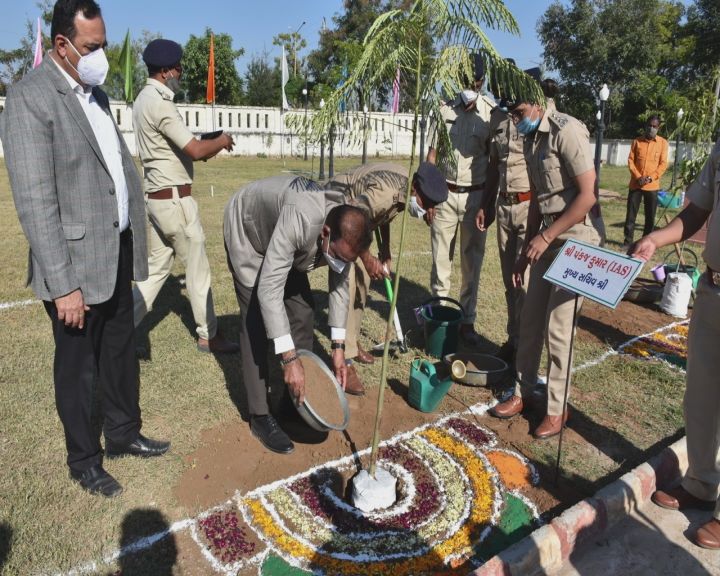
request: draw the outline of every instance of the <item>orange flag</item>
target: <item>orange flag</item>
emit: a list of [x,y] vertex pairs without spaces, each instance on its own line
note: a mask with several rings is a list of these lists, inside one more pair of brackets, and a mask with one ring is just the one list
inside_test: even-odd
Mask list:
[[207,103],[215,103],[215,68],[214,45],[214,35],[211,33],[210,43],[209,58],[208,71],[207,86],[206,99]]

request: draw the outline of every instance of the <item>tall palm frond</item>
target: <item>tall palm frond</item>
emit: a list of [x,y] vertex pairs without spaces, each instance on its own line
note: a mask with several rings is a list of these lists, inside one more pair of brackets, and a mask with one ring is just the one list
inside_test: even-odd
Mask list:
[[[341,125],[340,105],[353,91],[371,94],[391,84],[399,69],[402,83],[416,86],[413,102],[414,118],[412,129],[413,139],[399,252],[395,262],[394,294],[387,322],[376,418],[370,462],[370,474],[374,476],[378,453],[379,433],[388,363],[388,354],[392,331],[392,320],[397,301],[409,201],[412,183],[412,167],[414,163],[419,112],[422,106],[438,119],[443,101],[442,94],[454,94],[466,86],[474,76],[474,54],[480,54],[488,77],[506,98],[523,96],[537,102],[545,102],[537,83],[500,55],[493,46],[484,30],[497,29],[515,34],[519,33],[517,22],[501,0],[416,0],[409,9],[388,11],[377,18],[364,39],[362,53],[350,75],[326,100],[326,107],[314,113],[307,126],[303,125],[303,118],[299,116],[290,119],[288,124],[303,126],[314,140],[318,140],[335,126]],[[357,120],[351,123],[350,140],[356,142],[367,135],[360,111],[348,113]],[[450,144],[444,123],[438,123],[436,146],[441,157]]]

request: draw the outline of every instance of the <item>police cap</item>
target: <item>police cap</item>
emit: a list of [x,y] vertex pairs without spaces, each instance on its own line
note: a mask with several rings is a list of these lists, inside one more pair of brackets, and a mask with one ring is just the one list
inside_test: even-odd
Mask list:
[[427,199],[436,204],[446,201],[448,197],[448,187],[445,178],[435,165],[428,162],[422,162],[418,168],[413,179],[416,189]]
[[177,43],[171,40],[165,39],[155,39],[148,44],[143,53],[143,60],[148,67],[160,69],[161,68],[169,68],[181,62],[183,52],[182,47]]

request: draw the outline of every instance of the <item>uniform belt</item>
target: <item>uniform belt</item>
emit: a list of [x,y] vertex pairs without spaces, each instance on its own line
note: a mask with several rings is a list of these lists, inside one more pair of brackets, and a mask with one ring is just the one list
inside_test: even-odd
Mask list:
[[459,186],[455,184],[447,182],[447,186],[449,191],[457,193],[466,193],[478,190],[482,190],[485,186],[481,185]]
[[519,204],[530,200],[531,196],[531,191],[526,192],[512,193],[499,193],[500,198],[507,204],[512,205]]
[[185,184],[174,187],[164,188],[148,194],[149,199],[157,200],[172,199],[173,197],[173,190],[177,189],[179,199],[180,198],[186,197],[191,195],[191,184]]
[[557,213],[542,214],[542,222],[546,228],[552,225],[556,220],[562,216],[563,212],[555,212]]
[[717,287],[720,287],[720,272],[713,271],[710,267],[707,267],[706,275],[709,283]]

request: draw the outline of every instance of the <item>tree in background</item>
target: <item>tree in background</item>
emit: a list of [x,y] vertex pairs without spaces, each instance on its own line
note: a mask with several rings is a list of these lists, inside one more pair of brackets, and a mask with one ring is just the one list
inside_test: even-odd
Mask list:
[[245,83],[246,87],[245,96],[245,103],[254,106],[264,106],[279,107],[281,104],[281,75],[280,68],[276,65],[271,67],[269,54],[265,52],[258,55],[253,55],[247,66],[247,70],[245,76]]
[[[103,88],[111,99],[120,100],[124,100],[124,71],[120,62],[120,57],[123,47],[123,43],[111,43],[105,50],[110,66],[106,80]],[[133,77],[134,95],[136,96],[143,87],[148,76],[146,66],[142,59],[142,54],[146,46],[153,40],[162,37],[160,33],[143,30],[140,37],[131,42],[134,59]]]
[[[387,0],[345,0],[343,13],[335,14],[332,19],[335,27],[321,29],[317,48],[308,55],[307,59],[309,75],[314,79],[313,101],[316,106],[321,98],[325,98],[348,77],[348,71],[355,66],[362,51],[362,42],[373,23],[388,6]],[[362,108],[364,101],[358,103],[357,108]]]
[[[235,61],[244,54],[244,49],[233,50],[232,45],[232,37],[228,34],[214,34],[214,44],[216,79],[215,84],[217,104],[238,105],[242,104],[243,92],[242,81],[235,66]],[[207,82],[210,36],[212,32],[210,28],[206,28],[204,36],[199,37],[191,35],[184,48],[184,53],[182,62],[183,68],[181,84],[185,92],[185,99],[190,102],[197,103],[205,103]]]
[[[32,68],[35,42],[37,31],[36,19],[26,21],[27,34],[22,40],[19,48],[11,50],[0,50],[0,96],[5,96],[8,86],[17,81],[28,71]],[[49,34],[54,4],[54,0],[41,0],[36,3],[42,26],[44,28],[42,41],[44,54],[53,47]]]
[[720,40],[718,35],[720,31],[720,3],[716,0],[695,0],[694,4],[688,7],[687,14],[686,37],[692,38],[692,47],[690,51],[690,66],[699,76],[703,76],[707,79],[714,80],[720,70]]
[[680,22],[684,11],[682,4],[665,0],[573,0],[567,5],[557,1],[550,5],[538,23],[537,31],[544,48],[544,59],[549,68],[560,72],[563,88],[561,104],[570,114],[582,120],[591,128],[595,126],[596,100],[600,86],[606,82],[611,89],[609,105],[612,119],[607,136],[630,136],[636,134],[641,115],[650,111],[662,111],[668,107],[667,96],[674,73],[681,65],[678,52],[673,56],[667,39],[679,37]]
[[[338,125],[340,102],[353,92],[375,93],[379,88],[390,85],[398,69],[402,79],[414,78],[415,92],[412,101],[414,116],[412,127],[413,141],[408,169],[408,184],[405,194],[405,210],[402,220],[398,255],[395,261],[394,295],[386,325],[385,344],[382,361],[379,392],[369,471],[374,478],[378,454],[379,435],[394,313],[399,292],[405,232],[406,228],[418,123],[422,102],[427,101],[437,116],[442,102],[439,92],[454,93],[466,86],[466,79],[474,74],[473,52],[481,53],[490,77],[511,97],[516,94],[527,94],[544,103],[538,84],[499,55],[484,32],[483,27],[519,34],[516,21],[501,0],[416,0],[409,9],[396,9],[383,13],[375,19],[364,39],[357,64],[350,69],[347,79],[328,96],[327,105],[310,118],[312,141],[329,132],[331,126]],[[451,144],[446,130],[439,130],[439,155]],[[355,139],[362,139],[361,123],[355,122]]]
[[285,53],[288,60],[288,63],[291,68],[291,75],[297,76],[304,68],[304,59],[298,59],[298,53],[307,46],[307,42],[299,32],[295,31],[290,33],[282,33],[273,37],[273,45],[285,48]]

